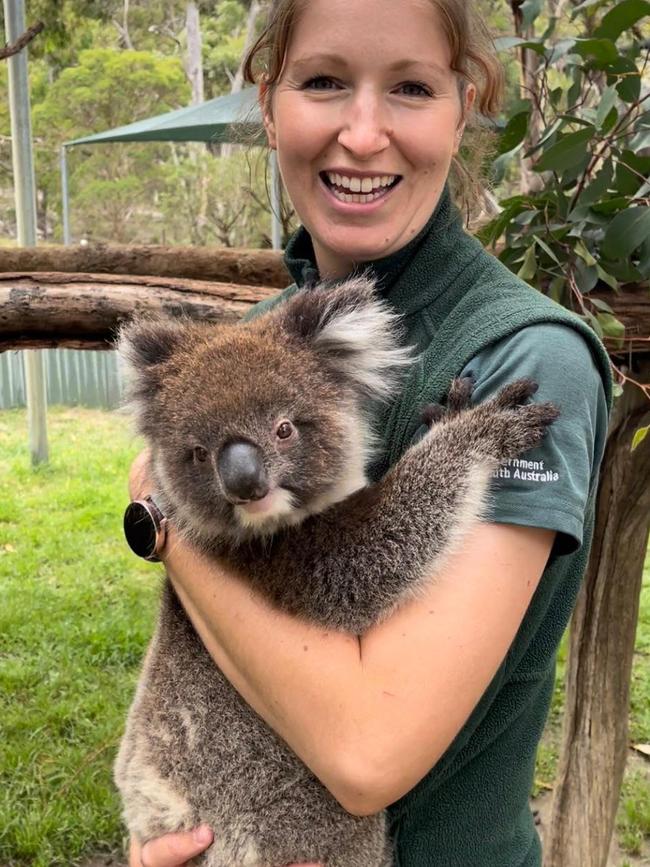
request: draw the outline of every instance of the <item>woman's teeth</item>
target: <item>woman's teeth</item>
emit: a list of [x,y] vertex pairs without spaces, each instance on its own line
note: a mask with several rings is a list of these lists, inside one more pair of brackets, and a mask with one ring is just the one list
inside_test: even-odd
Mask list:
[[394,184],[398,176],[394,175],[385,175],[365,178],[351,177],[331,172],[326,172],[325,176],[332,192],[336,198],[343,202],[352,203],[369,203],[385,195],[387,188]]

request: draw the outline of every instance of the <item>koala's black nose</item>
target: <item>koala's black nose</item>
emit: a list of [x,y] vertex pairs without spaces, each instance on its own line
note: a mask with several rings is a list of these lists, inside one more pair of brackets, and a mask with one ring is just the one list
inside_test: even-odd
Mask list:
[[226,444],[221,450],[217,458],[218,471],[227,496],[243,501],[262,499],[269,492],[269,484],[267,475],[264,467],[260,450],[253,444],[241,441],[237,441]]

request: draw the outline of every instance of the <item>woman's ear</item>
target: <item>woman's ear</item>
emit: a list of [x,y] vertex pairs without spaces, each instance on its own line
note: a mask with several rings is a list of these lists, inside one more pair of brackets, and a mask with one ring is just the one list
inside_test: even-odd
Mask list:
[[260,82],[259,87],[259,96],[258,98],[268,142],[270,148],[276,149],[276,134],[275,127],[272,116],[271,105],[271,91],[269,85],[264,82]]
[[461,143],[468,117],[473,107],[476,97],[476,86],[470,82],[464,81],[462,86],[460,95],[461,99],[461,115],[457,126],[455,138],[453,154],[457,154]]

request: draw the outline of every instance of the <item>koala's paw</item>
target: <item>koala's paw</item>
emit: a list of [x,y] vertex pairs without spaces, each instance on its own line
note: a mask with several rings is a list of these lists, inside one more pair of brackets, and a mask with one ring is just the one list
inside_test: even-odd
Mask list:
[[536,447],[541,443],[548,428],[559,416],[559,409],[551,402],[537,403],[525,403],[538,389],[537,384],[529,379],[521,379],[506,386],[492,399],[474,408],[465,418],[472,424],[471,416],[475,415],[473,431],[475,436],[479,437],[478,447],[486,448],[492,457],[502,460],[513,458]]
[[465,410],[471,408],[471,398],[475,382],[473,375],[453,379],[447,397],[446,406],[439,404],[429,404],[423,410],[421,416],[423,422],[430,428],[435,424],[445,420],[449,420]]

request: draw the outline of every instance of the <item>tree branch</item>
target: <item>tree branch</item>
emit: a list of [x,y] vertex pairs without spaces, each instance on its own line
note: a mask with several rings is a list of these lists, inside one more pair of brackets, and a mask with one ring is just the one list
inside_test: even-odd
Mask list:
[[12,44],[6,43],[4,47],[0,49],[0,60],[16,55],[34,39],[44,28],[44,23],[40,21],[31,26]]

